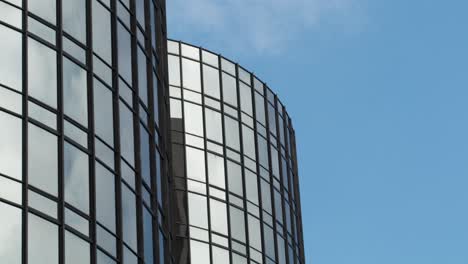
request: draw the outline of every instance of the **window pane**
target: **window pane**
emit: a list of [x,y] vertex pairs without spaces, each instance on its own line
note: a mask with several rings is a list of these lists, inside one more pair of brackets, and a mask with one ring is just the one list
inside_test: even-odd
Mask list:
[[58,165],[57,144],[57,137],[36,126],[29,124],[28,140],[29,144],[28,155],[29,153],[28,161],[29,183],[34,186],[56,196],[58,187],[57,176]]
[[86,213],[89,211],[89,166],[88,155],[68,143],[65,143],[64,152],[64,169],[65,201]]
[[225,129],[226,145],[236,150],[240,150],[239,133],[239,126],[238,121],[233,119],[226,116],[225,117]]
[[43,0],[41,1],[28,1],[28,11],[29,11],[35,14],[53,24],[57,23],[56,22],[56,0]]
[[[22,184],[2,176],[0,176],[0,198],[2,198],[18,204],[22,204]],[[0,211],[0,215],[2,215],[1,213]]]
[[87,127],[87,84],[87,80],[86,71],[80,67],[64,57],[63,64],[63,91],[64,111],[66,115],[70,117],[79,122],[83,126]]
[[213,264],[224,264],[229,263],[229,251],[226,250],[218,247],[212,246],[212,252]]
[[63,0],[62,5],[63,14],[62,12],[63,22],[63,27],[64,31],[68,33],[75,38],[83,43],[87,42],[86,41],[86,2],[81,0]]
[[187,178],[194,179],[200,181],[205,182],[205,163],[204,152],[200,150],[189,147],[186,147]]
[[263,210],[268,211],[266,212],[272,213],[271,196],[271,191],[270,186],[266,181],[262,180],[261,181],[261,186],[262,204]]
[[142,178],[146,183],[149,186],[151,186],[150,163],[150,150],[149,139],[149,135],[147,131],[144,127],[144,126],[140,124],[140,149],[141,153],[140,157],[141,163],[141,174]]
[[122,213],[123,235],[124,241],[136,251],[137,249],[136,216],[136,201],[135,194],[122,183]]
[[171,85],[180,86],[180,61],[179,57],[171,55],[168,56],[169,77],[169,82]]
[[97,0],[93,0],[92,13],[93,21],[92,25],[93,37],[93,48],[96,53],[110,64],[112,59],[111,38],[111,21],[110,12],[100,4]]
[[210,207],[211,229],[216,232],[227,235],[227,215],[226,204],[213,199],[210,199]]
[[67,231],[65,233],[65,264],[85,264],[90,263],[90,248],[88,243],[80,238],[74,235]]
[[242,126],[243,138],[243,148],[244,154],[248,156],[253,159],[255,159],[255,146],[254,135],[254,131],[248,127],[244,125]]
[[251,170],[244,169],[245,173],[247,199],[255,204],[258,204],[258,192],[257,175],[250,171]]
[[149,211],[145,208],[144,209],[144,214],[143,218],[144,224],[143,228],[144,242],[144,255],[145,263],[154,263],[153,248],[153,231],[152,220],[152,216]]
[[132,77],[131,46],[131,40],[130,33],[118,22],[118,62],[119,72],[122,77],[130,84],[132,83]]
[[182,60],[183,78],[183,86],[186,88],[196,91],[201,92],[201,83],[200,64],[197,62],[183,58]]
[[242,178],[241,169],[240,165],[237,164],[230,161],[227,161],[228,181],[229,187],[229,191],[241,196],[243,196],[243,191]]
[[225,189],[225,183],[224,164],[224,160],[222,157],[209,153],[207,153],[208,163],[208,171],[209,183],[218,187]]
[[202,107],[191,103],[184,102],[184,112],[185,128],[185,132],[201,136],[203,136],[203,124]]
[[112,98],[112,92],[96,79],[94,81],[94,106],[95,126],[96,134],[107,143],[111,146],[115,145],[114,144],[113,109]]
[[22,179],[22,120],[6,113],[0,111],[0,129],[0,139],[0,173],[14,178],[20,180]]
[[210,263],[210,259],[209,248],[208,244],[191,240],[190,241],[191,262],[191,263],[204,264],[208,264]]
[[0,246],[1,244],[0,253],[0,260],[2,260],[2,263],[15,264],[21,264],[22,258],[22,238],[21,240],[22,232],[22,214],[20,209],[0,202],[0,228]]
[[273,229],[268,226],[269,225],[264,224],[263,227],[264,236],[265,248],[265,253],[271,258],[275,259],[275,242],[274,238]]
[[205,94],[219,99],[220,97],[220,93],[219,72],[218,70],[208,66],[204,65],[203,66],[203,72],[204,92]]
[[2,58],[0,61],[0,83],[4,85],[22,92],[22,52],[21,35],[20,33],[1,25],[0,26],[0,36],[2,40],[0,43],[0,58]]
[[255,93],[255,99],[256,117],[257,121],[261,123],[261,124],[265,124],[265,112],[264,97],[261,95],[257,93]]
[[250,115],[252,115],[252,92],[251,87],[248,86],[241,82],[239,82],[240,93],[241,105],[241,109],[245,112]]
[[[55,108],[57,104],[57,60],[55,51],[30,38],[28,40],[28,85],[29,95]],[[36,1],[32,1],[35,3],[40,3]],[[42,1],[40,5],[43,5]]]
[[190,225],[194,225],[195,226],[204,228],[208,228],[207,206],[207,202],[206,197],[199,195],[194,194],[192,193],[188,193],[189,216],[189,221]]
[[261,246],[261,232],[260,221],[256,218],[249,215],[248,218],[249,239],[249,245],[261,251],[262,247]]
[[237,106],[237,95],[236,82],[235,78],[231,76],[224,73],[223,73],[222,77],[223,93],[223,98],[224,102],[231,104],[233,106]]
[[231,235],[232,237],[242,242],[245,242],[245,230],[244,213],[243,211],[236,208],[232,206],[230,206],[230,215]]
[[121,152],[123,157],[132,165],[134,165],[134,139],[133,118],[133,114],[124,103],[120,102],[120,125],[121,147]]
[[205,108],[205,112],[206,126],[207,129],[206,134],[207,138],[221,143],[223,141],[222,138],[222,126],[221,113]]
[[140,98],[147,107],[148,104],[148,100],[147,79],[147,65],[146,56],[141,48],[138,48],[138,82],[139,96]]
[[30,264],[58,264],[58,227],[54,224],[30,213],[28,215],[29,219],[28,228],[28,258]]

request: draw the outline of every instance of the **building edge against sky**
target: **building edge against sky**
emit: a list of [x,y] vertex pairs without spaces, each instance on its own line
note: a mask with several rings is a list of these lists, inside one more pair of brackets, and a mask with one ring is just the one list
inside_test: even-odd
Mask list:
[[188,258],[194,263],[225,263],[228,258],[233,263],[304,263],[303,239],[294,131],[291,121],[284,107],[273,92],[255,76],[238,65],[219,55],[183,42],[168,40],[169,92],[170,96],[173,179],[171,186],[173,218],[176,223],[173,227],[173,249],[176,254],[176,263],[188,263]]

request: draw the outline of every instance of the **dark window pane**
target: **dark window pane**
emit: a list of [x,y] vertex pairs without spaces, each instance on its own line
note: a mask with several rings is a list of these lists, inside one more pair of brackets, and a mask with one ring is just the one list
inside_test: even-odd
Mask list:
[[118,62],[119,72],[122,77],[130,84],[132,83],[132,73],[131,50],[131,40],[130,33],[118,22]]
[[96,79],[94,81],[94,106],[95,126],[96,134],[108,144],[112,147],[114,144],[114,138],[113,115],[112,92]]
[[141,174],[142,178],[146,183],[149,186],[151,186],[150,165],[150,150],[149,139],[149,135],[147,131],[142,124],[141,126],[140,124],[140,149],[141,153],[140,157],[141,163]]
[[[148,98],[147,79],[147,65],[146,56],[141,48],[138,48],[138,82],[139,96],[145,105],[148,105]],[[141,1],[143,0],[138,0]]]
[[132,165],[134,165],[134,139],[133,118],[133,114],[127,106],[120,101],[120,125],[121,147],[121,152],[123,157]]
[[126,243],[136,251],[137,249],[137,236],[136,223],[137,225],[136,218],[136,198],[134,193],[124,185],[122,183],[122,216],[123,234],[123,238]]
[[57,176],[58,165],[57,144],[57,137],[46,131],[30,124],[28,127],[29,128],[28,137],[29,146],[28,153],[28,161],[29,183],[34,186],[56,196],[58,187]]
[[152,216],[149,211],[145,208],[144,209],[144,214],[143,218],[144,224],[143,228],[144,234],[143,232],[144,238],[144,255],[145,263],[154,263],[153,248],[153,231],[152,220]]

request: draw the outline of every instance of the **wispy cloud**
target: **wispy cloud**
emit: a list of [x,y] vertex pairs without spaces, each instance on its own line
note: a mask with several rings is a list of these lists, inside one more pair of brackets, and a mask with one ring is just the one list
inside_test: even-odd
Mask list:
[[301,35],[310,33],[330,25],[337,26],[346,31],[353,31],[362,24],[363,19],[362,0],[223,0],[173,0],[168,2],[169,36],[192,39],[209,38],[214,44],[239,50],[249,49],[258,54],[281,54],[289,42],[298,40]]

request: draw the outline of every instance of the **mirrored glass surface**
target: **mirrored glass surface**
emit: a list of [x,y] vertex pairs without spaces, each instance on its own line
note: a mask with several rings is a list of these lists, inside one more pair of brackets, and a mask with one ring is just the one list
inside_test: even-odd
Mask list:
[[0,58],[2,58],[0,61],[0,84],[7,86],[14,89],[18,91],[22,91],[22,53],[21,34],[18,32],[8,28],[0,24],[0,36],[2,40],[0,43]]
[[86,213],[89,211],[89,159],[87,154],[68,143],[65,143],[64,150],[64,179],[65,197],[65,201]]
[[200,181],[205,182],[206,177],[205,174],[205,164],[204,151],[189,147],[186,147],[186,158],[187,174],[187,178],[188,178]]
[[220,97],[220,88],[219,73],[218,69],[216,69],[206,65],[203,65],[203,74],[204,92],[205,94],[213,97],[219,99]]
[[131,39],[130,34],[125,27],[118,23],[118,52],[118,62],[119,72],[122,77],[130,84],[132,83],[132,73],[131,50]]
[[213,199],[210,199],[210,207],[211,229],[216,232],[227,235],[228,234],[227,217],[227,213],[226,204]]
[[228,103],[233,106],[237,106],[237,96],[236,79],[233,77],[223,72],[222,77],[223,97],[224,102]]
[[225,183],[224,158],[210,153],[207,153],[208,165],[208,170],[209,184],[216,186],[220,188],[225,189]]
[[201,81],[200,64],[197,62],[187,59],[183,58],[182,61],[182,66],[183,74],[182,72],[183,80],[183,86],[186,88],[196,91],[201,92]]
[[2,202],[0,202],[0,245],[2,245],[0,248],[0,260],[5,263],[18,264],[22,264],[22,226],[22,214],[21,209],[12,206]]
[[62,18],[63,28],[65,32],[66,32],[82,43],[86,43],[86,2],[81,0],[62,0]]
[[169,82],[171,85],[180,86],[181,86],[180,79],[180,61],[179,57],[171,55],[168,56],[169,77]]
[[87,75],[85,70],[68,59],[64,57],[63,62],[63,97],[64,111],[66,115],[77,121],[82,125],[86,127],[88,126],[87,105]]
[[[57,63],[56,52],[42,44],[28,37],[28,87],[29,95],[55,108],[57,105]],[[32,1],[35,3],[38,1]]]
[[114,137],[113,114],[113,109],[112,92],[106,87],[102,83],[95,79],[94,82],[94,107],[95,129],[95,133],[108,144],[112,147],[114,144]]
[[0,198],[13,202],[17,204],[22,204],[22,184],[2,176],[0,176]]
[[223,142],[222,125],[221,113],[205,108],[205,113],[206,135],[207,138],[218,142]]
[[122,184],[122,214],[123,236],[124,240],[132,249],[137,250],[137,236],[136,223],[137,225],[136,216],[136,199],[135,195],[126,185]]
[[202,108],[201,106],[190,103],[185,102],[184,105],[184,110],[185,130],[186,132],[200,136],[203,136],[203,119]]
[[245,226],[244,213],[243,211],[232,206],[230,206],[230,218],[231,234],[232,238],[239,240],[237,241],[245,242]]
[[54,0],[43,0],[39,1],[28,1],[28,11],[29,11],[42,18],[49,22],[49,23],[56,24],[56,1]]
[[22,181],[22,120],[4,112],[0,111],[0,133],[0,173]]
[[243,196],[243,186],[241,169],[240,165],[230,161],[227,161],[228,181],[229,187],[229,191],[234,193],[240,196]]
[[28,259],[30,264],[58,264],[58,226],[33,214],[29,213],[28,216]]
[[206,197],[199,195],[191,193],[188,193],[189,218],[189,222],[190,224],[195,226],[204,228],[208,228],[207,202]]
[[134,138],[133,117],[133,113],[128,108],[125,104],[120,101],[120,136],[121,152],[123,157],[132,165],[134,165]]
[[46,131],[34,125],[29,124],[28,139],[29,146],[28,153],[29,154],[28,159],[29,184],[30,184],[51,194],[57,197],[58,191],[58,178],[57,174],[58,168],[58,156],[57,137]]
[[86,264],[90,263],[90,250],[89,243],[69,232],[67,230],[65,233],[65,264]]
[[112,59],[111,36],[111,19],[110,12],[100,3],[96,0],[93,0],[92,9],[92,15],[93,21],[92,25],[93,37],[93,48],[96,53],[102,58],[110,64]]
[[153,248],[153,233],[152,216],[149,211],[145,208],[144,207],[143,214],[143,225],[144,247],[144,255],[145,263],[154,263]]
[[239,150],[240,148],[239,129],[239,125],[238,121],[229,117],[225,116],[225,133],[226,145],[236,150]]

